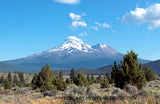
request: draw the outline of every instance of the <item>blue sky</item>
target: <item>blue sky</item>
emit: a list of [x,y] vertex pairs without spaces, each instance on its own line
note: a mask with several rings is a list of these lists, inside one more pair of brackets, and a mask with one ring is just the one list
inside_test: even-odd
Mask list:
[[7,60],[15,59],[25,57],[35,53],[39,53],[45,50],[51,49],[60,44],[69,36],[75,36],[81,39],[90,45],[93,45],[99,43],[107,44],[120,52],[124,54],[129,50],[134,50],[139,56],[141,58],[152,60],[156,60],[160,59],[160,2],[157,0],[1,0],[0,3],[0,61]]

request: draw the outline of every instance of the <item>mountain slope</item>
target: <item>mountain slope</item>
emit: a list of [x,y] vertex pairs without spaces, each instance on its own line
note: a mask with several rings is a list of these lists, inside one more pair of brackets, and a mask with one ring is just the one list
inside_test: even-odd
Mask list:
[[85,43],[80,39],[75,38],[77,37],[71,36],[70,36],[60,45],[52,49],[45,51],[41,53],[36,54],[23,58],[14,60],[6,61],[5,62],[5,63],[16,66],[17,67],[21,67],[24,71],[25,72],[39,72],[42,66],[46,64],[47,63],[49,63],[52,69],[70,69],[74,67],[74,68],[78,69],[83,68],[96,69],[105,65],[109,65],[113,64],[114,61],[120,62],[121,58],[123,55],[111,47],[110,47],[107,45],[103,44],[99,44],[92,46],[89,45]]
[[156,60],[158,61],[153,61],[143,65],[144,67],[147,66],[154,71],[154,74],[159,75],[160,73],[160,60]]

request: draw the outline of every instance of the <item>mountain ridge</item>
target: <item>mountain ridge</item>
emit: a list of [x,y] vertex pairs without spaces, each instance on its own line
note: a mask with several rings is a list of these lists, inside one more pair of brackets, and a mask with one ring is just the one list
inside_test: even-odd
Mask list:
[[[98,44],[91,46],[85,43],[80,39],[77,38],[73,36],[69,36],[63,43],[59,45],[54,48],[47,50],[37,54],[30,55],[30,56],[19,59],[5,61],[5,63],[18,67],[22,68],[24,71],[29,72],[39,72],[42,66],[46,64],[47,63],[49,63],[53,70],[54,69],[70,69],[74,67],[74,68],[79,69],[83,68],[96,69],[103,66],[113,64],[114,61],[120,62],[120,61],[123,56],[121,53],[109,46],[104,44]],[[149,61],[139,59],[142,61],[147,62]]]

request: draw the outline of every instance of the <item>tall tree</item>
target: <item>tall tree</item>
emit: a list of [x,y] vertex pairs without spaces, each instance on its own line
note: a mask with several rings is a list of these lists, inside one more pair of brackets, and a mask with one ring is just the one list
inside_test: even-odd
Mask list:
[[20,84],[19,83],[18,76],[17,78],[16,72],[13,77],[13,83],[16,85]]
[[3,75],[2,75],[0,79],[0,84],[2,84],[3,85],[5,81],[5,79]]
[[91,80],[94,82],[95,79],[93,74],[91,74]]
[[76,72],[74,68],[71,69],[70,77],[71,81],[75,81],[74,80],[76,76]]
[[62,80],[63,78],[63,71],[61,69],[59,76]]
[[22,73],[18,73],[19,81],[21,84],[25,85],[26,83],[25,84],[24,74]]
[[142,64],[139,64],[137,60],[138,56],[139,55],[135,54],[132,50],[131,52],[129,52],[125,55],[123,56],[123,60],[121,60],[121,65],[119,65],[119,69],[117,71],[117,67],[113,67],[112,72],[112,78],[114,78],[116,86],[122,88],[127,84],[135,85],[136,86],[140,89],[143,87],[146,82],[145,75],[144,76],[144,71],[142,69]]
[[75,78],[74,83],[79,86],[88,86],[88,82],[84,74],[85,73],[80,73],[82,72],[78,73],[77,77]]
[[33,79],[32,82],[33,88],[38,88],[42,91],[50,90],[54,89],[53,80],[54,77],[53,72],[54,71],[50,70],[50,67],[48,63],[46,66],[46,68],[43,66],[40,73],[38,74],[39,75],[35,74]]
[[10,84],[11,82],[12,84],[12,77],[11,72],[9,72],[7,78]]

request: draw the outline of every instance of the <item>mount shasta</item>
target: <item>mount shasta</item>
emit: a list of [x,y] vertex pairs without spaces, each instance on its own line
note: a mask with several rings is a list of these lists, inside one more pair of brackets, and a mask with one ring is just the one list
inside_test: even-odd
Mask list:
[[[47,63],[49,63],[52,69],[60,69],[58,70],[75,68],[77,69],[82,68],[96,69],[105,65],[108,65],[113,64],[114,60],[115,61],[119,62],[123,56],[122,54],[111,47],[107,45],[103,44],[98,44],[91,46],[85,43],[80,39],[77,38],[73,36],[69,36],[62,44],[54,48],[43,52],[38,54],[34,54],[24,58],[6,61],[4,63],[11,65],[19,69],[22,69],[19,71],[26,72],[39,72],[42,66],[46,64]],[[145,63],[149,62],[147,60],[139,59],[142,63]]]

